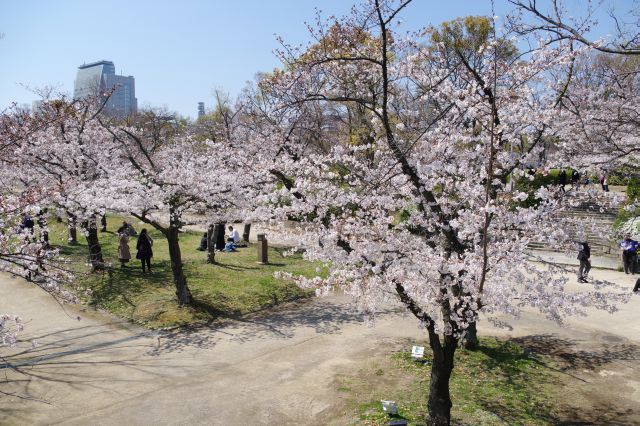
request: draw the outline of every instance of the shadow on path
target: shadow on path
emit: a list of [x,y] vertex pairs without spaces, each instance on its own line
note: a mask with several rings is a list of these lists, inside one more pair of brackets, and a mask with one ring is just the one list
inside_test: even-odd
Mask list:
[[[342,328],[346,325],[355,324],[364,324],[362,315],[352,305],[320,300],[304,300],[287,304],[271,310],[242,316],[226,315],[224,319],[208,325],[179,328],[161,333],[158,339],[160,343],[157,348],[151,351],[151,355],[159,355],[164,352],[181,351],[188,347],[205,348],[211,348],[221,339],[244,343],[261,339],[290,339],[294,337],[297,329],[302,328],[312,328],[316,334],[331,334],[340,333]],[[398,313],[402,309],[387,309],[377,315],[382,316]]]
[[[557,425],[609,425],[628,426],[640,424],[640,407],[633,407],[633,402],[627,398],[625,382],[628,380],[640,382],[640,374],[633,377],[622,376],[623,380],[613,378],[614,388],[610,390],[605,383],[607,379],[597,373],[604,369],[618,371],[626,364],[631,368],[640,362],[640,345],[634,344],[612,335],[601,336],[602,342],[586,342],[559,338],[553,335],[534,335],[511,339],[523,348],[528,357],[535,359],[541,366],[565,375],[571,396],[582,406],[577,407],[567,404],[559,392],[561,406],[551,422]],[[537,356],[541,355],[552,360],[550,364]],[[556,389],[561,391],[562,383],[555,383]],[[614,340],[615,344],[606,343]]]

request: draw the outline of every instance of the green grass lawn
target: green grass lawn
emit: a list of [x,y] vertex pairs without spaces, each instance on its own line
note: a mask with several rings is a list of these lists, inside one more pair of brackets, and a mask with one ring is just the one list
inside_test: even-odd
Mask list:
[[[453,402],[452,423],[460,425],[546,425],[555,423],[555,406],[557,387],[557,373],[547,368],[539,360],[528,357],[520,346],[512,342],[498,340],[494,338],[482,338],[479,351],[469,351],[460,349],[456,352],[455,367],[450,383],[451,397]],[[355,376],[344,376],[339,378],[335,388],[348,401],[346,410],[358,413],[357,424],[374,425],[386,425],[391,418],[382,410],[380,400],[392,400],[398,402],[399,412],[396,418],[407,419],[409,424],[418,425],[423,424],[427,411],[427,400],[430,378],[430,355],[428,343],[424,341],[426,364],[415,362],[408,351],[395,353],[382,361],[377,361],[363,369]],[[404,347],[411,347],[409,342]]]
[[[284,257],[282,249],[269,248],[269,265],[258,265],[256,247],[252,245],[232,253],[216,253],[216,265],[206,264],[206,253],[197,250],[202,233],[186,232],[180,235],[180,243],[187,282],[196,301],[192,307],[178,307],[176,300],[167,244],[163,236],[149,226],[145,226],[154,240],[152,264],[153,273],[142,274],[140,262],[135,257],[136,236],[131,238],[129,244],[133,258],[125,268],[121,268],[117,256],[117,238],[115,231],[123,221],[121,217],[109,216],[108,221],[108,232],[98,233],[105,262],[111,265],[104,273],[88,273],[86,262],[87,250],[85,238],[78,232],[78,246],[68,246],[66,224],[49,221],[51,243],[61,249],[61,254],[70,260],[72,268],[76,271],[76,285],[91,289],[91,294],[82,298],[84,303],[105,309],[116,315],[152,328],[156,328],[208,322],[220,317],[233,317],[256,311],[284,302],[310,296],[311,292],[299,288],[295,284],[275,279],[274,272],[283,271],[315,277],[318,265],[304,260],[300,254]],[[130,220],[138,232],[144,227],[134,219]]]

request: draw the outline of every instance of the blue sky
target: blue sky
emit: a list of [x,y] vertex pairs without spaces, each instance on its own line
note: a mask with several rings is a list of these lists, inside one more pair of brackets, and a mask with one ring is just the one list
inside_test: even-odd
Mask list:
[[[294,44],[307,42],[308,36],[305,21],[313,22],[316,6],[326,15],[343,15],[351,7],[352,0],[184,0],[179,2],[163,0],[57,0],[0,0],[0,31],[4,36],[0,41],[0,111],[13,101],[30,104],[37,96],[24,87],[40,88],[51,85],[61,92],[71,93],[78,64],[104,59],[115,62],[117,74],[134,75],[139,106],[164,106],[183,115],[196,116],[197,102],[204,101],[208,109],[213,106],[212,89],[221,88],[235,96],[256,72],[272,70],[280,64],[272,53],[278,46],[274,33]],[[404,28],[411,29],[467,15],[491,15],[490,0],[416,0],[402,15]],[[503,0],[496,0],[496,15],[503,16],[508,8]],[[569,0],[576,6],[583,0]],[[616,0],[624,4],[632,0]]]

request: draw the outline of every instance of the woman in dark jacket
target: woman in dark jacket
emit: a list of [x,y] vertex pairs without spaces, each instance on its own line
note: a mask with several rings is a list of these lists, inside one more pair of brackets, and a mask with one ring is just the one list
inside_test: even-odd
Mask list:
[[152,247],[153,241],[148,234],[146,229],[142,229],[138,237],[136,247],[137,251],[136,258],[141,260],[143,273],[146,272],[146,267],[150,273],[151,271],[151,267],[150,260],[153,255]]

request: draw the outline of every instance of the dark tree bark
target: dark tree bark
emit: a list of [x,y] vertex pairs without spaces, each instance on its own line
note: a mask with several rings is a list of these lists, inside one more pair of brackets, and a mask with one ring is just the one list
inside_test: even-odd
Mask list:
[[102,215],[101,218],[101,225],[100,232],[107,232],[107,220],[106,215]]
[[77,239],[77,224],[75,215],[67,211],[68,236],[68,245],[76,245],[78,244]]
[[465,349],[474,351],[478,349],[479,343],[477,335],[477,329],[476,322],[474,322],[469,325],[462,340],[463,346]]
[[172,210],[170,208],[170,221],[169,228],[164,231],[164,234],[168,242],[173,278],[176,289],[176,295],[180,305],[188,305],[192,303],[192,296],[188,287],[186,277],[184,273],[183,265],[181,257],[181,252],[179,244],[179,233],[180,225],[179,220]]
[[47,219],[47,209],[43,209],[38,213],[37,222],[40,229],[40,235],[39,239],[42,244],[45,248],[49,247],[49,235],[47,229],[48,224]]
[[216,248],[218,250],[223,250],[225,245],[225,237],[224,239],[225,231],[225,223],[220,223],[216,225],[215,236],[214,235]]
[[215,227],[212,223],[208,228],[207,235],[207,263],[212,264],[216,263],[215,262]]
[[249,222],[248,224],[244,224],[243,234],[242,236],[244,241],[248,243],[249,241],[250,231],[251,225]]
[[452,336],[445,335],[443,344],[431,325],[429,329],[430,346],[432,350],[433,358],[430,380],[430,386],[428,404],[428,412],[427,425],[432,426],[450,426],[452,401],[450,397],[449,382],[454,366],[454,356],[458,343],[457,339]]
[[180,305],[189,305],[192,301],[192,296],[188,287],[186,277],[184,273],[182,260],[181,259],[181,252],[179,244],[178,228],[173,227],[169,227],[166,236],[168,242],[173,278],[176,289],[176,295]]
[[96,222],[95,217],[90,220],[82,222],[82,227],[86,237],[89,252],[88,259],[93,271],[104,269],[104,262],[98,237]]

